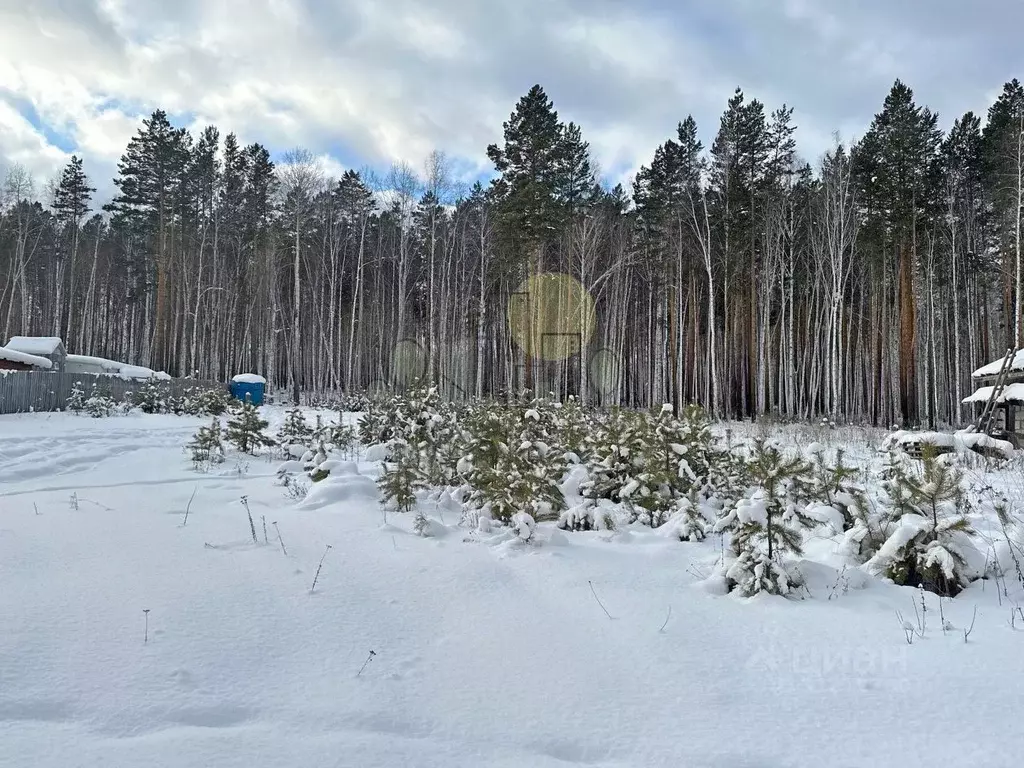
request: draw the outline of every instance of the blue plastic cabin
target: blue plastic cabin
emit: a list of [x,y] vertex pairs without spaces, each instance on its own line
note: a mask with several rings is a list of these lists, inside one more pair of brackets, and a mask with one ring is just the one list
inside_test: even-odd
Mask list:
[[263,404],[266,385],[265,381],[236,380],[232,380],[229,387],[230,392],[233,397],[243,402],[249,399],[253,405],[258,406]]

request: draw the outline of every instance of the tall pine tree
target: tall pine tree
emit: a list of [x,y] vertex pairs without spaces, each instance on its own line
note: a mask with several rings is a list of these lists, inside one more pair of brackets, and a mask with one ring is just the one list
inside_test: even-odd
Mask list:
[[189,160],[191,139],[188,133],[171,125],[164,110],[157,110],[148,118],[143,120],[143,126],[131,140],[118,165],[118,175],[114,181],[119,193],[105,209],[113,213],[114,226],[141,245],[154,268],[156,288],[150,324],[148,362],[155,368],[167,367],[170,361],[168,346],[171,292],[171,269],[176,247],[174,226],[181,213],[182,195]]
[[923,236],[927,230],[928,218],[936,209],[937,186],[935,174],[940,133],[937,127],[937,115],[927,108],[916,105],[911,88],[897,80],[854,154],[855,170],[867,210],[867,227],[874,246],[882,253],[883,285],[894,277],[897,287],[896,302],[898,309],[898,371],[900,411],[905,426],[916,423],[919,417],[917,386],[918,309],[916,300],[915,279]]
[[[53,334],[70,340],[74,321],[74,308],[76,297],[76,270],[83,220],[90,210],[91,195],[96,190],[90,186],[80,158],[73,155],[63,171],[54,195],[53,208],[58,227],[59,245],[55,252],[57,263],[55,268]],[[64,307],[63,297],[65,280],[65,255],[67,259],[66,270],[69,276],[66,322],[62,322]]]
[[1018,349],[1024,346],[1024,270],[1021,239],[1024,234],[1024,86],[1015,79],[1004,85],[1003,92],[989,111],[988,122],[984,132],[984,152],[986,185],[992,210],[998,247],[1004,265],[1005,285],[1004,294],[1007,322],[1007,345]]

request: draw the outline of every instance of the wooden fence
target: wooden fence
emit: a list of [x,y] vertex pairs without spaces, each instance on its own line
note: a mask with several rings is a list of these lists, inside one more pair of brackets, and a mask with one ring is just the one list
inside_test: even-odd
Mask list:
[[[94,384],[98,391],[120,402],[128,392],[137,392],[149,383],[145,380],[125,379],[109,375],[38,371],[22,372],[11,371],[0,374],[0,414],[61,411],[65,409],[75,383],[79,382],[87,397],[92,394]],[[226,385],[215,382],[190,379],[172,379],[155,382],[171,396],[180,396],[190,390],[227,389]]]

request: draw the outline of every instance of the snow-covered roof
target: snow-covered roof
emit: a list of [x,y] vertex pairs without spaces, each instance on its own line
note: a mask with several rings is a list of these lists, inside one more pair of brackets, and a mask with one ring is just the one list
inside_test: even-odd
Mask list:
[[72,370],[79,367],[98,368],[102,373],[122,378],[147,380],[153,378],[160,380],[170,380],[170,375],[165,372],[157,372],[147,367],[131,365],[99,357],[80,355],[68,355],[66,359],[66,366],[74,372],[81,372]]
[[[1024,383],[1013,383],[1005,386],[996,401],[997,403],[1014,402],[1024,402]],[[989,401],[993,394],[995,387],[991,386],[980,387],[980,388],[971,395],[962,400],[963,403],[983,403]]]
[[[972,375],[973,378],[979,378],[998,375],[1002,367],[1004,358],[1000,358],[974,371]],[[1024,348],[1016,352],[1010,364],[1010,370],[1015,371],[1024,371]]]
[[52,365],[51,361],[44,357],[41,357],[5,347],[0,347],[0,359],[31,365],[38,368],[46,369],[50,369]]
[[13,336],[8,343],[6,348],[32,355],[42,356],[54,354],[63,344],[62,338],[56,337],[43,337]]
[[158,372],[146,367],[141,366],[121,365],[120,369],[118,373],[122,378],[143,379],[155,378],[161,380],[170,380],[170,375],[164,372]]
[[93,356],[79,355],[68,355],[66,358],[66,363],[72,366],[79,365],[89,366],[99,368],[106,372],[113,373],[117,373],[123,364],[111,360]]
[[232,379],[233,382],[241,383],[260,384],[266,384],[267,380],[260,375],[249,373],[235,375]]

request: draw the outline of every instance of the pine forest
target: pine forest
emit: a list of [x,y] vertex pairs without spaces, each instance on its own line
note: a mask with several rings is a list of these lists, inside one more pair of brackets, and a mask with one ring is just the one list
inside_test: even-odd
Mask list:
[[[793,107],[764,104],[736,89],[708,146],[686,114],[628,185],[605,185],[590,154],[583,127],[561,119],[546,91],[535,85],[513,108],[500,141],[486,148],[494,178],[469,187],[459,184],[444,152],[434,152],[422,169],[398,162],[387,171],[350,170],[329,179],[312,152],[296,148],[274,161],[268,149],[211,126],[195,135],[154,111],[124,149],[109,201],[95,195],[96,182],[76,156],[46,188],[15,166],[0,181],[0,321],[5,335],[60,335],[71,352],[121,359],[183,376],[223,380],[240,371],[257,371],[295,395],[366,391],[422,377],[451,400],[491,397],[523,389],[578,396],[587,403],[641,407],[700,403],[713,417],[821,418],[872,425],[960,425],[972,369],[1024,345],[1022,238],[1024,201],[1024,86],[1014,79],[983,116],[969,113],[944,122],[897,80],[862,136],[810,162],[798,155]],[[559,355],[526,354],[514,321],[525,279],[539,275],[565,275],[585,293],[583,331]]]

